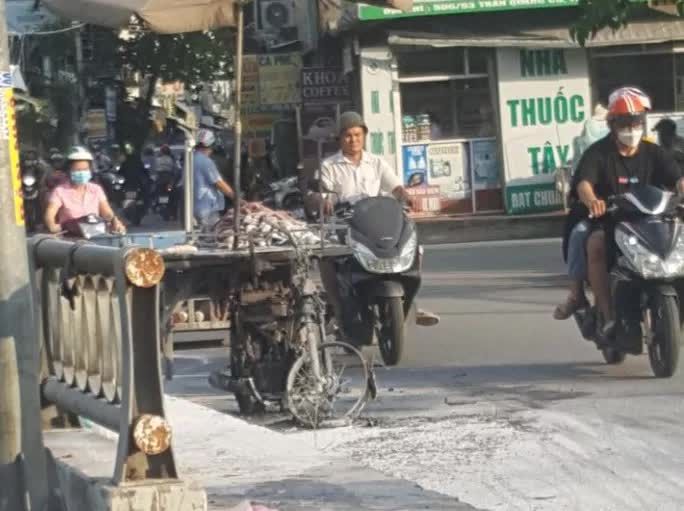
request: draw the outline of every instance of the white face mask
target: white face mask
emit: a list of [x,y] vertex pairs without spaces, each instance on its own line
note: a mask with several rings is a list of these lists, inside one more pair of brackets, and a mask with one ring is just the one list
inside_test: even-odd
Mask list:
[[636,148],[639,144],[643,136],[644,132],[643,128],[625,128],[618,131],[617,136],[619,142],[625,146],[632,148]]

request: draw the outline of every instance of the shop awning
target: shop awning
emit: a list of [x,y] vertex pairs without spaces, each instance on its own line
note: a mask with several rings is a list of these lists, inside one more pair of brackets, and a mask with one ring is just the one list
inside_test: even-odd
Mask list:
[[360,3],[377,6],[385,8],[390,8],[406,12],[411,10],[413,6],[413,0],[348,0],[354,3]]
[[126,26],[133,15],[139,16],[153,31],[161,33],[175,33],[207,30],[222,27],[234,27],[236,23],[235,14],[235,0],[42,0],[43,4],[61,17],[107,27],[118,28]]
[[[389,45],[402,46],[459,47],[527,47],[550,48],[570,48],[579,46],[571,37],[569,31],[570,23],[556,21],[554,25],[545,24],[517,22],[497,16],[488,20],[486,24],[469,23],[454,19],[448,24],[434,23],[430,32],[403,29],[391,30],[388,39]],[[626,27],[617,31],[605,29],[597,33],[595,37],[587,42],[587,47],[601,47],[621,45],[654,44],[684,40],[684,19],[674,16],[656,14],[648,18],[631,21]]]

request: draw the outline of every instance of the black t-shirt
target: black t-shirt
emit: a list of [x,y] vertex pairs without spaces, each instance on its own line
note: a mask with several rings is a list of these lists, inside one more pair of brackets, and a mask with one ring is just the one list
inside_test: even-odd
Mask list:
[[619,153],[615,140],[609,135],[595,143],[586,150],[579,163],[575,177],[576,184],[586,180],[593,185],[596,196],[602,199],[627,192],[630,187],[636,186],[651,185],[670,190],[674,189],[677,182],[682,176],[682,172],[671,155],[658,145],[646,141],[642,141],[636,154],[630,157],[623,156]]

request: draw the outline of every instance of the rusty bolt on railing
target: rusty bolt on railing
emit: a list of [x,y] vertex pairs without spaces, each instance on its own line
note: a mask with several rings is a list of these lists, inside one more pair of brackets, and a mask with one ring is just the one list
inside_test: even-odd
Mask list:
[[170,424],[164,418],[157,415],[147,414],[143,414],[136,419],[133,429],[133,438],[136,445],[141,451],[148,455],[158,455],[168,450],[171,444],[172,434],[172,430]]
[[165,271],[165,266],[162,256],[157,252],[151,249],[141,248],[135,248],[126,253],[125,264],[125,271],[128,281],[135,286],[145,288],[149,288],[158,284],[163,278]]

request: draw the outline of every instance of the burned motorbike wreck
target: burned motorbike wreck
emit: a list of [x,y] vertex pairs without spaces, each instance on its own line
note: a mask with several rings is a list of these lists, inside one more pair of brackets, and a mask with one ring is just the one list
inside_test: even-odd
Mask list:
[[[354,419],[375,394],[374,378],[361,353],[351,345],[326,339],[326,305],[312,277],[316,259],[322,256],[321,240],[306,225],[286,215],[263,208],[258,211],[247,212],[241,225],[241,240],[243,233],[247,246],[234,252],[240,262],[240,271],[235,274],[234,292],[230,298],[231,344],[230,366],[226,371],[212,373],[210,383],[214,386],[234,393],[242,414],[260,413],[272,405],[289,412],[301,424],[308,427],[317,427],[331,421]],[[217,243],[227,239],[232,246],[234,231],[224,225],[216,230]]]

